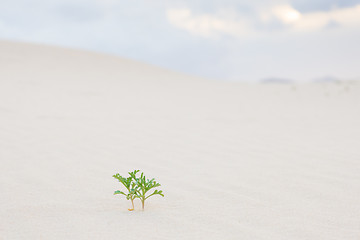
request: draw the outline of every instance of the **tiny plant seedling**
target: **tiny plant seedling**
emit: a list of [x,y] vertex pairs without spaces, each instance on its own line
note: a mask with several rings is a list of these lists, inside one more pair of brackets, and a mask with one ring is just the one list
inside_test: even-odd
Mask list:
[[127,200],[131,200],[132,205],[132,209],[128,209],[129,211],[133,211],[134,209],[134,200],[137,196],[136,192],[137,194],[138,187],[132,176],[132,175],[136,175],[137,172],[139,172],[139,170],[134,170],[133,172],[129,172],[130,177],[127,178],[123,177],[118,173],[112,176],[115,178],[125,186],[125,187],[128,191],[128,193],[125,193],[119,190],[115,191],[114,194],[114,195],[121,194],[125,196],[126,196]]
[[137,190],[135,192],[136,197],[140,199],[142,204],[142,210],[144,210],[145,200],[154,195],[161,195],[163,198],[164,196],[161,189],[160,191],[156,190],[150,194],[146,196],[146,193],[152,189],[157,187],[161,186],[160,183],[157,183],[154,178],[150,180],[145,177],[144,173],[141,173],[140,177],[138,178],[136,177],[136,173],[138,172],[133,171],[135,172],[129,172],[130,175],[136,183],[136,188]]

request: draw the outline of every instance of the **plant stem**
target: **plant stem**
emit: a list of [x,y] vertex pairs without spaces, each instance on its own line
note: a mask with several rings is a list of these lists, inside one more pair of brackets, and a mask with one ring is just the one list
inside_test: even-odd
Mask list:
[[131,199],[132,205],[132,209],[134,209],[134,204],[133,199]]
[[144,201],[146,200],[142,200],[142,210],[144,210]]

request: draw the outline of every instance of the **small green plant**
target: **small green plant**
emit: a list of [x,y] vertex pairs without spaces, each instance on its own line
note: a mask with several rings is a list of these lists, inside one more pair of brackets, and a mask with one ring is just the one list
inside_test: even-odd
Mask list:
[[154,195],[161,195],[163,198],[164,196],[161,189],[159,192],[158,190],[155,190],[150,194],[146,196],[146,193],[152,189],[157,187],[161,186],[161,184],[156,182],[154,178],[150,180],[145,177],[144,173],[141,173],[141,175],[138,179],[136,176],[136,173],[134,172],[130,173],[129,173],[134,180],[135,180],[137,188],[138,189],[135,194],[137,198],[138,198],[141,200],[142,206],[142,210],[144,210],[145,200]]
[[[123,177],[118,173],[114,175],[113,176],[113,177],[123,184],[128,191],[128,193],[124,193],[124,192],[118,190],[114,192],[114,195],[121,194],[126,196],[127,200],[131,200],[132,205],[132,209],[127,209],[130,211],[134,210],[134,200],[136,197],[135,192],[136,194],[137,188],[136,184],[135,182],[131,176],[127,178]],[[135,170],[131,173],[129,172],[130,176],[132,174],[135,174],[140,171],[139,170]]]
[[129,172],[130,177],[127,178],[123,177],[118,173],[112,176],[120,181],[125,187],[128,191],[128,193],[127,194],[123,192],[118,190],[114,192],[114,195],[119,194],[125,195],[128,200],[131,200],[132,204],[132,209],[127,209],[130,211],[134,210],[134,199],[138,197],[141,201],[142,205],[142,210],[144,210],[145,200],[154,195],[159,195],[163,197],[164,197],[164,195],[161,190],[155,190],[150,194],[146,194],[152,189],[161,186],[160,184],[156,182],[154,178],[150,180],[145,177],[144,173],[141,173],[140,177],[139,178],[135,175],[140,171],[138,170],[134,170],[133,172]]

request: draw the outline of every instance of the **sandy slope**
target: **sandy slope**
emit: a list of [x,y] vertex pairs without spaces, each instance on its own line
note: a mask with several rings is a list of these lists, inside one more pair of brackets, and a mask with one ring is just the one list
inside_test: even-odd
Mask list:
[[[294,240],[299,239],[335,239],[358,240],[360,236],[360,83],[286,85],[269,84],[255,85],[205,81],[139,63],[105,55],[43,46],[0,42],[0,239],[252,239]],[[136,168],[141,169],[164,185],[165,198],[155,197],[148,200],[145,212],[127,212],[130,202],[111,194],[121,186],[111,177],[115,172],[125,173]]]

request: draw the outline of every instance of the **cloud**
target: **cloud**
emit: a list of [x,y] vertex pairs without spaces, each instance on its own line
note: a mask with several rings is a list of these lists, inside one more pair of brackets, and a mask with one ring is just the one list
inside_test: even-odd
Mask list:
[[302,16],[300,12],[293,8],[289,5],[278,5],[280,6],[276,6],[271,9],[272,14],[274,15],[285,24],[290,24],[299,20],[301,17]]
[[217,36],[221,34],[231,35],[240,37],[241,36],[249,34],[250,28],[245,21],[230,19],[223,18],[215,15],[210,14],[194,15],[189,8],[183,8],[181,9],[171,9],[167,10],[167,17],[170,23],[178,28],[186,30],[194,35],[198,35],[206,37],[212,37]]
[[333,20],[338,23],[344,25],[351,26],[360,25],[360,4],[356,6],[351,8],[347,8],[335,10],[330,13],[330,20]]
[[306,13],[318,11],[327,11],[332,10],[335,8],[346,8],[355,6],[359,4],[359,0],[289,0],[288,4],[289,3],[296,9],[303,13]]
[[278,6],[272,9],[272,14],[284,23],[284,24],[291,25],[291,28],[296,31],[314,31],[319,30],[324,28],[330,24],[341,26],[355,26],[360,25],[360,5],[355,6],[347,8],[335,9],[328,11],[321,11],[313,12],[302,14],[294,9],[289,5],[283,6]]
[[308,32],[320,30],[330,26],[341,26],[350,27],[360,25],[360,5],[344,8],[334,9],[326,11],[318,11],[306,13],[302,13],[289,4],[280,4],[269,7],[256,9],[255,13],[251,16],[245,14],[234,16],[233,12],[229,14],[230,18],[225,14],[220,15],[219,12],[214,14],[194,14],[189,8],[173,9],[167,9],[167,15],[168,21],[176,27],[187,31],[195,35],[211,38],[221,35],[228,35],[236,37],[240,37],[257,35],[262,36],[268,32],[264,30],[272,30],[270,26],[274,21],[279,23],[283,27],[275,29],[280,32]]

